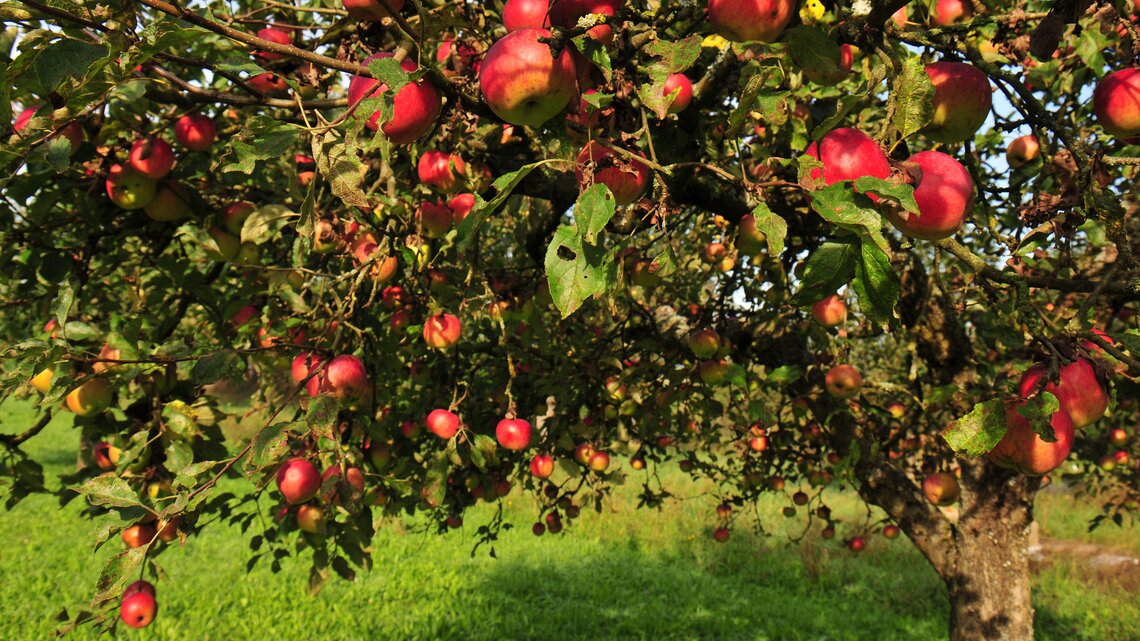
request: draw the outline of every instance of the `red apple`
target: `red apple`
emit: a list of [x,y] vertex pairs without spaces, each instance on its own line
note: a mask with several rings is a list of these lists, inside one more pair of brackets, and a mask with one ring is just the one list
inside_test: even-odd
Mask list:
[[1040,147],[1035,135],[1029,134],[1014,139],[1007,148],[1006,156],[1008,164],[1015,169],[1022,167],[1036,159],[1039,155]]
[[[576,171],[579,184],[585,183],[585,174],[583,166],[588,162],[594,163],[593,182],[606,185],[613,194],[618,205],[628,205],[640,199],[649,188],[651,181],[650,168],[639,161],[617,154],[592,139],[580,152],[577,158],[579,167]],[[643,156],[638,152],[633,152],[635,156]]]
[[896,401],[889,404],[886,409],[891,416],[896,419],[902,418],[906,412],[906,407],[901,403]]
[[1111,429],[1108,435],[1108,440],[1111,445],[1118,447],[1122,447],[1128,442],[1128,433],[1123,429],[1119,428]]
[[1023,375],[1019,383],[1018,390],[1021,396],[1027,398],[1036,394],[1043,384],[1045,390],[1056,396],[1062,410],[1069,415],[1074,428],[1080,429],[1088,426],[1103,416],[1109,405],[1110,396],[1099,376],[1093,362],[1083,357],[1060,367],[1059,383],[1048,380],[1048,364],[1040,363],[1028,369]]
[[198,114],[187,114],[178,119],[175,124],[175,136],[181,145],[192,151],[206,151],[210,149],[216,137],[216,127],[212,119],[204,115]]
[[[271,26],[258,30],[257,37],[270,42],[283,45],[292,45],[292,40],[291,34],[285,30]],[[253,56],[266,61],[272,61],[281,59],[285,57],[282,53],[266,52],[256,51]]]
[[986,75],[975,67],[967,63],[943,61],[926,65],[926,72],[934,87],[933,105],[934,109],[931,124],[923,131],[930,139],[944,143],[956,143],[971,139],[983,124],[990,111],[992,99],[992,88]]
[[[405,85],[394,96],[391,119],[383,124],[381,128],[386,137],[395,145],[407,145],[422,137],[436,122],[442,106],[442,97],[438,89],[425,78]],[[355,105],[365,98],[387,92],[388,86],[369,76],[355,76],[350,82],[347,94],[349,105]],[[378,128],[381,111],[374,111],[367,122],[367,126],[374,131]],[[411,73],[417,71],[417,64],[412,60],[406,57],[400,64],[404,71]],[[365,64],[376,59],[392,57],[391,52],[380,52],[366,59]]]
[[226,206],[222,214],[224,224],[227,230],[235,235],[240,236],[242,230],[245,222],[256,209],[255,205],[247,201],[239,201]]
[[386,18],[390,18],[391,14],[388,9],[398,12],[403,8],[406,0],[387,0],[383,3],[379,0],[343,0],[343,6],[350,16],[360,20],[374,21],[378,22]]
[[460,418],[452,412],[444,409],[436,409],[429,413],[425,420],[428,430],[440,438],[445,440],[450,439],[456,434],[460,427]]
[[[342,471],[340,465],[333,465],[326,469],[321,478],[322,486],[331,489],[326,489],[323,498],[326,502],[332,502],[338,505],[342,504],[338,487],[341,483]],[[364,472],[359,467],[350,466],[343,471],[343,481],[350,489],[350,500],[359,500],[363,495],[365,483]],[[328,484],[329,478],[335,478],[336,482]]]
[[455,196],[448,201],[448,209],[451,211],[453,223],[458,224],[463,221],[475,205],[475,198],[474,194],[468,193],[463,193]]
[[829,393],[841,399],[849,399],[859,395],[862,385],[862,379],[860,371],[851,365],[842,364],[832,367],[825,376],[825,385]]
[[727,378],[729,366],[728,362],[723,359],[712,359],[702,361],[698,367],[699,376],[706,385],[714,386],[723,384]]
[[918,164],[921,169],[922,175],[914,191],[914,197],[919,209],[919,215],[909,214],[900,214],[893,210],[888,213],[888,220],[906,236],[927,240],[937,240],[950,237],[960,229],[973,202],[974,194],[974,183],[966,168],[949,155],[935,151],[924,151],[910,157],[907,162]]
[[147,627],[153,620],[157,612],[157,603],[153,593],[145,591],[139,591],[123,597],[120,607],[120,618],[127,626],[138,629]]
[[157,531],[153,522],[140,523],[127,527],[121,531],[121,538],[126,545],[131,548],[136,548],[146,546],[155,538]]
[[581,443],[574,449],[574,459],[583,466],[588,466],[590,459],[596,451],[590,443]]
[[1065,411],[1061,410],[1054,413],[1050,422],[1056,440],[1048,443],[1034,432],[1028,420],[1017,411],[1018,407],[1024,404],[1025,400],[1015,399],[1006,402],[1006,417],[1007,431],[1001,440],[986,456],[997,465],[1014,469],[1025,475],[1034,476],[1041,476],[1057,468],[1067,457],[1072,447],[1074,435],[1073,423]]
[[174,154],[170,144],[161,139],[152,137],[136,140],[133,144],[129,154],[128,165],[141,175],[155,180],[165,177],[172,169],[174,162]]
[[531,28],[546,28],[550,27],[549,8],[550,0],[507,0],[502,11],[502,21],[508,32]]
[[[557,0],[550,9],[549,17],[551,24],[571,29],[577,25],[579,18],[589,14],[600,14],[613,17],[622,7],[625,0]],[[606,45],[613,42],[613,29],[608,23],[591,28],[588,33],[592,39]]]
[[[85,139],[85,133],[83,127],[79,122],[72,122],[58,131],[51,138],[62,137],[68,140],[70,144],[70,153],[74,154]],[[13,123],[13,130],[18,133],[23,131],[42,105],[36,105],[22,111],[17,117]]]
[[694,332],[690,334],[687,341],[690,349],[697,358],[706,359],[711,358],[717,354],[721,348],[721,340],[715,330],[706,328]]
[[1116,71],[1105,76],[1098,82],[1093,95],[1093,104],[1097,120],[1107,133],[1119,137],[1130,137],[1140,135],[1140,67],[1131,67]]
[[531,472],[536,478],[543,479],[547,479],[552,475],[554,467],[554,460],[550,455],[540,454],[533,457],[530,463],[530,468]]
[[931,503],[940,507],[948,506],[958,501],[960,494],[960,487],[957,478],[952,474],[945,472],[937,472],[926,476],[922,484],[923,493]]
[[525,449],[530,445],[532,429],[530,423],[523,419],[517,418],[513,419],[503,419],[496,425],[496,438],[500,445],[507,449],[517,451]]
[[452,192],[460,184],[466,171],[466,165],[460,156],[435,150],[425,152],[420,158],[417,167],[417,174],[421,182],[435,187],[444,192]]
[[438,200],[434,202],[422,201],[417,213],[424,235],[430,238],[442,238],[449,232],[455,219],[450,208]]
[[141,593],[148,594],[153,597],[156,596],[156,589],[152,584],[144,580],[139,580],[128,585],[124,590],[121,598],[125,599],[135,594]]
[[935,5],[934,16],[934,22],[939,26],[947,26],[971,16],[973,12],[970,0],[937,0]]
[[592,471],[600,473],[605,472],[608,468],[610,461],[608,453],[601,451],[594,451],[589,458],[588,462],[588,466]]
[[328,364],[322,374],[321,390],[332,394],[336,398],[348,400],[360,400],[368,397],[372,390],[372,386],[365,367],[357,357],[345,354],[334,357]]
[[890,165],[886,155],[875,141],[861,131],[851,128],[840,128],[831,131],[818,142],[808,146],[805,153],[820,161],[823,165],[822,169],[814,169],[811,173],[812,178],[822,178],[827,185],[846,180],[852,181],[864,176],[886,179],[890,174]]
[[156,195],[157,187],[155,181],[132,169],[116,163],[109,169],[105,184],[107,194],[113,203],[125,210],[141,209],[150,203]]
[[288,85],[282,77],[273,73],[268,72],[255,75],[246,80],[246,84],[251,88],[260,93],[267,96],[275,96],[279,97],[288,95],[289,89]]
[[844,300],[837,294],[833,294],[819,301],[812,305],[811,309],[811,313],[813,317],[817,322],[825,327],[833,327],[841,325],[846,321],[847,313],[847,306]]
[[883,536],[888,539],[894,539],[898,537],[901,533],[901,529],[896,525],[892,524],[887,524],[889,525],[884,526],[882,532]]
[[722,543],[728,541],[730,537],[730,532],[727,528],[723,527],[719,527],[714,530],[712,535],[714,540]]
[[858,536],[851,538],[847,543],[847,548],[853,552],[860,552],[864,550],[866,546],[866,542],[864,538]]
[[429,346],[439,349],[447,349],[455,345],[459,340],[462,330],[462,326],[458,318],[452,314],[443,313],[428,317],[423,329],[423,338]]
[[708,0],[708,19],[715,32],[732,42],[746,42],[751,41],[774,42],[781,34],[793,15],[796,4],[794,0]]
[[181,520],[179,516],[159,523],[157,535],[160,540],[166,543],[173,542],[178,536],[178,530]]
[[494,43],[485,56],[479,75],[480,89],[491,110],[502,120],[513,125],[538,127],[563,110],[577,93],[577,80],[575,67],[569,51],[571,47],[564,48],[557,58],[553,57],[549,46],[538,39],[552,36],[550,30],[530,28],[513,31]]
[[326,532],[327,520],[323,510],[319,507],[314,505],[307,504],[299,506],[296,513],[296,519],[299,529],[305,532],[315,534],[322,535]]
[[313,464],[303,458],[295,457],[285,462],[279,469],[276,475],[276,482],[278,489],[286,501],[291,504],[303,503],[315,497],[320,488],[321,482],[321,475]]
[[755,217],[751,214],[745,214],[741,218],[737,228],[737,234],[735,244],[736,249],[742,254],[748,256],[754,256],[762,254],[767,248],[766,238],[765,234],[757,229],[755,221]]

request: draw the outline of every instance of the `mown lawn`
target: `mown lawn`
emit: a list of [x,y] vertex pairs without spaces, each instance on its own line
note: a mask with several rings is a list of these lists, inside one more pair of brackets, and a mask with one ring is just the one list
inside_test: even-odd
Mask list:
[[[713,499],[704,497],[672,504],[660,512],[635,511],[634,488],[628,488],[603,516],[586,512],[564,535],[536,537],[529,532],[534,512],[530,498],[516,493],[507,499],[507,511],[516,525],[496,546],[497,560],[482,550],[471,556],[475,527],[491,518],[490,506],[467,513],[464,528],[440,537],[387,522],[376,540],[375,570],[351,584],[334,579],[315,599],[306,595],[307,563],[296,559],[275,576],[265,564],[245,573],[249,551],[238,529],[215,525],[190,538],[186,546],[160,557],[167,577],[159,583],[160,617],[144,631],[120,630],[123,637],[179,640],[346,639],[580,640],[635,639],[932,641],[945,638],[947,607],[938,578],[907,542],[876,537],[860,556],[811,536],[797,545],[786,538],[802,521],[783,519],[778,502],[760,506],[767,527],[778,534],[760,539],[739,527],[726,545],[711,541]],[[46,640],[59,611],[87,601],[100,568],[117,541],[93,555],[90,544],[97,524],[81,518],[79,500],[62,509],[52,497],[32,497],[0,518],[0,640]],[[1037,576],[1035,599],[1040,640],[1140,640],[1140,598],[1111,583],[1090,580],[1081,567],[1061,560]],[[1048,536],[1091,541],[1140,555],[1138,531],[1107,526],[1090,535],[1083,530],[1091,510],[1058,493],[1042,497],[1039,512]],[[29,444],[56,476],[73,466],[77,435],[63,417]],[[17,432],[30,416],[27,406],[10,402],[0,407],[0,432]],[[855,520],[861,509],[851,497],[835,496],[832,509]],[[71,638],[89,639],[91,632],[82,629]]]

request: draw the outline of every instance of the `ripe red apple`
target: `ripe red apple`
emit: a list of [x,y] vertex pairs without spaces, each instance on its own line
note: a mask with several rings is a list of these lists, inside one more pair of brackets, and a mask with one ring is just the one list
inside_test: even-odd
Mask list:
[[727,528],[723,527],[719,527],[714,530],[712,535],[713,539],[718,542],[722,543],[728,541],[730,537],[730,532]]
[[676,94],[672,99],[668,108],[668,113],[679,113],[685,110],[691,102],[693,95],[693,86],[691,81],[685,74],[679,73],[674,73],[667,78],[664,84],[664,96],[668,99],[676,90]]
[[1008,164],[1015,169],[1022,167],[1036,159],[1039,155],[1040,147],[1036,137],[1031,134],[1027,134],[1014,139],[1007,148],[1006,156]]
[[1025,404],[1025,400],[1013,399],[1006,402],[1006,433],[996,446],[987,454],[988,458],[997,465],[1014,469],[1027,476],[1040,476],[1046,474],[1061,465],[1071,450],[1074,436],[1073,424],[1069,416],[1063,409],[1054,413],[1050,421],[1056,440],[1052,442],[1046,442],[1034,432],[1028,420],[1017,411],[1018,406]]
[[371,392],[372,386],[365,367],[357,357],[345,354],[334,357],[327,365],[322,375],[321,391],[328,392],[337,398],[348,400],[358,400],[366,398]]
[[1060,367],[1059,383],[1048,380],[1048,364],[1040,363],[1028,369],[1023,375],[1019,383],[1018,390],[1021,396],[1027,398],[1037,394],[1043,384],[1045,390],[1056,396],[1061,408],[1070,416],[1074,428],[1080,429],[1088,426],[1103,416],[1109,405],[1110,395],[1099,377],[1093,362],[1083,357]]
[[[626,0],[557,0],[550,9],[549,18],[551,24],[567,28],[571,28],[576,26],[580,18],[588,14],[600,14],[613,17],[621,8]],[[588,32],[589,36],[594,40],[606,45],[611,44],[613,40],[613,28],[607,24],[592,27]]]
[[720,35],[733,42],[745,42],[749,41],[772,42],[778,38],[792,17],[796,4],[793,0],[708,0],[708,19],[714,30]]
[[[269,26],[261,29],[257,32],[257,37],[263,40],[283,45],[292,45],[292,39],[291,34],[287,31],[273,26]],[[266,61],[272,61],[281,59],[285,57],[282,53],[256,51],[253,56]]]
[[1108,440],[1110,444],[1116,447],[1122,447],[1128,442],[1128,434],[1124,429],[1116,428],[1110,431],[1108,435]]
[[429,413],[425,420],[426,428],[440,438],[445,440],[450,439],[456,434],[460,427],[460,418],[452,412],[444,409],[435,409]]
[[290,88],[282,77],[276,74],[269,72],[260,74],[254,75],[246,80],[246,84],[251,88],[260,93],[267,96],[287,96]]
[[496,439],[501,446],[509,450],[519,451],[525,449],[530,445],[532,429],[530,423],[523,418],[502,419],[496,426]]
[[166,222],[178,220],[191,214],[190,203],[190,195],[188,189],[178,181],[169,180],[159,186],[155,195],[147,205],[143,208],[145,213],[155,221]]
[[386,0],[387,6],[378,0],[343,0],[343,6],[350,16],[360,20],[374,21],[378,22],[392,16],[387,7],[398,13],[403,7],[406,0]]
[[156,195],[157,187],[155,181],[130,168],[116,163],[109,170],[105,183],[107,195],[116,205],[125,210],[141,209],[151,202]]
[[150,583],[144,580],[139,580],[128,585],[124,590],[121,598],[125,599],[135,594],[142,593],[148,594],[152,597],[156,595],[155,587]]
[[820,161],[824,166],[820,169],[814,169],[811,173],[812,178],[822,178],[827,185],[846,180],[852,181],[864,176],[869,176],[884,179],[890,175],[890,166],[886,155],[878,144],[863,132],[852,128],[839,128],[828,133],[817,143],[810,144],[804,153]]
[[975,67],[967,63],[942,61],[926,65],[926,72],[934,87],[933,105],[934,109],[931,124],[923,131],[930,139],[944,143],[956,143],[971,139],[982,125],[990,111],[992,99],[992,88],[986,75]]
[[[618,205],[628,205],[640,199],[648,189],[651,183],[651,176],[649,167],[638,161],[617,154],[592,139],[580,152],[577,158],[579,167],[576,171],[580,185],[585,181],[584,165],[588,162],[594,163],[593,182],[607,185],[613,194]],[[644,156],[635,151],[634,156]]]
[[959,21],[971,17],[973,12],[972,6],[968,0],[937,0],[935,5],[934,16],[934,22],[939,26],[947,26]]
[[138,629],[147,627],[153,620],[157,612],[157,605],[152,586],[151,591],[139,590],[123,598],[120,607],[120,618],[127,626]]
[[128,165],[137,172],[148,178],[156,180],[165,177],[172,169],[174,162],[174,154],[170,144],[159,138],[149,137],[137,140],[133,144],[129,154]]
[[608,453],[601,451],[594,451],[590,456],[588,462],[588,466],[592,471],[600,473],[605,472],[608,468],[610,461]]
[[[408,145],[423,136],[436,122],[442,106],[442,97],[438,89],[426,79],[404,85],[394,96],[391,119],[383,124],[381,128],[386,137],[395,145]],[[355,76],[350,82],[347,94],[349,105],[355,105],[365,98],[387,92],[388,86],[369,76]],[[400,64],[404,71],[411,73],[417,71],[417,64],[412,60],[406,57]],[[374,132],[379,125],[380,111],[374,111],[366,125]],[[391,52],[380,52],[366,59],[365,64],[376,59],[392,57]]]
[[531,28],[546,28],[550,27],[549,8],[550,0],[507,0],[502,11],[502,21],[508,32]]
[[122,530],[120,535],[122,540],[128,547],[133,548],[142,547],[149,544],[155,537],[157,533],[156,528],[153,522],[138,523]]
[[1114,452],[1112,456],[1113,459],[1118,465],[1127,466],[1131,461],[1130,455],[1127,451],[1119,450]]
[[546,29],[529,28],[513,31],[493,44],[485,57],[479,73],[480,90],[491,109],[502,120],[513,125],[538,127],[563,110],[577,92],[577,79],[575,67],[568,46],[555,59],[548,45],[539,42],[539,38],[550,37],[552,33]]
[[176,517],[159,523],[157,535],[160,540],[166,543],[173,542],[178,536],[178,530],[180,523],[180,518]]
[[314,505],[307,504],[299,506],[296,513],[296,519],[298,526],[302,531],[314,534],[324,534],[327,526],[327,521],[323,510],[319,507]]
[[[365,477],[363,471],[357,467],[351,466],[344,469],[343,476],[344,481],[350,488],[350,500],[359,500],[363,495],[365,483]],[[325,501],[341,505],[341,500],[338,487],[342,474],[340,465],[333,465],[326,469],[321,478],[322,487],[327,487],[331,484],[327,481],[331,478],[336,478],[337,482],[332,484],[332,489],[326,489],[326,494],[322,497]]]
[[1093,104],[1097,120],[1107,133],[1119,137],[1130,137],[1140,135],[1140,67],[1131,67],[1116,71],[1105,76],[1098,82],[1093,95]]
[[438,200],[434,202],[422,201],[417,213],[424,235],[430,238],[443,238],[451,229],[454,219],[451,209],[441,201]]
[[[78,122],[73,122],[60,130],[51,138],[62,137],[68,140],[70,144],[70,153],[74,154],[85,139],[85,133],[82,125]],[[42,105],[36,105],[23,110],[17,117],[13,123],[13,129],[16,133],[23,131]]]
[[892,417],[898,419],[903,417],[906,413],[906,407],[901,403],[896,401],[889,404],[886,409]]
[[960,487],[957,478],[952,474],[945,472],[937,472],[926,476],[922,484],[923,493],[931,503],[940,507],[948,506],[958,501],[960,494]]
[[427,151],[421,156],[417,166],[417,174],[421,182],[435,187],[444,192],[452,192],[462,182],[466,169],[466,165],[460,156],[435,150]]
[[898,537],[901,533],[901,529],[897,525],[889,524],[884,526],[882,532],[884,537],[888,539],[894,539]]
[[459,340],[462,330],[462,326],[458,318],[452,314],[442,313],[430,317],[426,320],[423,330],[423,338],[429,346],[439,349],[447,349],[455,345]]
[[575,461],[584,466],[588,466],[591,458],[595,451],[594,447],[588,443],[580,443],[575,449],[573,454]]
[[101,413],[111,405],[113,392],[109,383],[104,378],[90,378],[67,394],[65,398],[66,405],[76,416],[83,417],[93,416]]
[[534,456],[530,463],[530,468],[531,472],[536,478],[543,479],[549,478],[552,475],[554,467],[554,460],[550,455],[540,454]]
[[811,313],[813,317],[817,322],[825,327],[833,327],[841,325],[846,321],[847,313],[847,306],[844,300],[837,294],[833,294],[819,301],[812,305],[811,309]]
[[972,204],[974,196],[974,184],[966,168],[949,155],[935,151],[924,151],[910,157],[907,162],[915,163],[922,169],[922,176],[914,191],[914,197],[919,209],[919,216],[909,214],[906,219],[892,209],[888,214],[888,219],[903,235],[926,240],[937,240],[950,237],[960,229]]
[[216,138],[216,127],[212,119],[202,114],[187,114],[178,119],[175,124],[175,136],[181,145],[192,151],[208,151]]
[[840,364],[831,368],[825,376],[825,385],[829,393],[841,399],[849,399],[858,395],[862,385],[862,376],[858,369],[850,365]]
[[276,482],[278,489],[286,501],[291,504],[303,503],[315,497],[320,488],[321,482],[321,476],[316,467],[308,461],[299,457],[294,457],[285,462],[279,469],[276,475]]
[[852,538],[847,542],[847,548],[853,552],[860,552],[864,550],[866,546],[866,540],[862,537],[857,536]]
[[468,193],[462,193],[455,196],[448,201],[448,209],[451,211],[453,224],[459,224],[468,215],[475,205],[475,198],[474,194]]

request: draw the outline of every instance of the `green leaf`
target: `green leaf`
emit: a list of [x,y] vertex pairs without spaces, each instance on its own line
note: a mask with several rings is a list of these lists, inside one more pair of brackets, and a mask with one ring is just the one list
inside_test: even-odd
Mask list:
[[779,256],[783,251],[788,228],[786,221],[780,216],[771,211],[767,204],[759,203],[750,214],[754,217],[756,229],[765,235],[770,256]]
[[495,439],[485,434],[476,434],[471,445],[471,454],[472,462],[481,470],[485,470],[490,466],[497,464],[497,454],[496,456],[497,445]]
[[874,243],[862,242],[861,247],[860,260],[856,263],[854,279],[850,282],[860,302],[860,309],[869,321],[877,325],[888,325],[896,318],[895,307],[899,300],[901,285],[897,274],[891,264],[889,257]]
[[486,218],[499,209],[511,194],[514,189],[534,170],[544,165],[556,162],[566,162],[561,160],[548,159],[526,165],[513,172],[504,175],[495,180],[492,186],[496,191],[496,195],[489,201],[484,201],[479,194],[474,195],[476,202],[471,211],[458,226],[456,232],[458,240],[458,246],[461,251],[468,249],[474,238],[474,234]]
[[843,73],[840,64],[841,54],[839,44],[819,28],[808,26],[800,26],[785,31],[782,38],[787,45],[788,53],[797,66],[804,70],[824,76],[835,76]]
[[65,280],[60,283],[52,308],[55,319],[60,326],[64,326],[74,302],[74,292],[72,284],[70,280]]
[[248,120],[242,131],[231,142],[224,158],[237,157],[221,168],[221,173],[240,172],[251,176],[259,161],[291,156],[296,143],[299,130],[295,127],[281,122],[268,116],[254,116]]
[[666,69],[666,74],[679,73],[688,69],[697,61],[701,54],[701,45],[703,38],[697,34],[681,40],[656,39],[648,43],[643,50],[650,55],[660,58],[660,62]]
[[319,173],[327,179],[331,190],[345,205],[357,207],[368,207],[370,204],[362,188],[364,179],[363,162],[356,146],[342,143],[330,145],[326,154],[316,155]]
[[[283,458],[288,450],[288,438],[290,433],[302,426],[294,422],[281,422],[264,427],[255,435],[251,448],[251,462],[254,467],[261,468],[275,464]],[[307,425],[302,427],[307,430]]]
[[583,242],[575,227],[561,226],[555,233],[545,257],[545,268],[553,301],[564,319],[576,311],[587,298],[604,293],[617,276],[613,269],[613,256],[602,247]]
[[213,383],[225,377],[227,373],[234,371],[240,366],[241,360],[237,354],[229,351],[219,351],[207,355],[197,360],[191,370],[190,376],[191,382],[195,385],[201,385]]
[[411,77],[401,66],[402,62],[398,62],[392,57],[374,59],[367,64],[372,76],[388,87],[387,93],[393,96],[397,94],[401,88],[411,82]]
[[848,181],[842,181],[811,192],[812,208],[826,220],[862,236],[866,236],[875,242],[884,253],[890,250],[889,244],[882,234],[882,215],[867,196],[855,192]]
[[1005,401],[1001,397],[976,404],[971,412],[955,421],[942,432],[942,437],[956,454],[968,457],[975,457],[989,452],[1003,437],[1007,429],[1005,417]]
[[771,382],[781,385],[787,385],[793,383],[801,378],[804,372],[801,367],[790,365],[785,365],[777,368],[767,375],[766,379]]
[[299,216],[287,207],[276,204],[268,204],[258,208],[246,219],[241,230],[241,243],[250,242],[261,244],[271,239],[283,228]]
[[100,476],[91,479],[82,485],[72,487],[73,490],[85,496],[92,505],[104,505],[112,507],[142,507],[137,492],[129,486],[124,479],[114,476]]
[[189,464],[178,471],[172,484],[175,489],[194,487],[197,482],[197,478],[220,464],[220,461],[203,461],[195,463]]
[[853,239],[844,239],[825,242],[809,256],[800,289],[793,297],[791,303],[796,306],[804,306],[812,304],[825,297],[832,294],[851,279],[859,256],[858,240]]
[[45,93],[54,92],[68,77],[81,77],[87,74],[94,63],[108,55],[109,51],[106,45],[70,39],[59,39],[41,50],[35,59],[35,74]]
[[583,34],[573,39],[576,46],[593,65],[600,70],[606,83],[612,82],[612,63],[609,54],[608,48],[596,41],[587,34]]
[[864,176],[854,180],[854,186],[859,192],[873,194],[883,199],[888,199],[900,205],[908,212],[918,212],[918,207],[913,195],[914,187],[908,184],[897,184],[871,176]]
[[1017,408],[1018,413],[1027,419],[1034,432],[1046,442],[1056,442],[1057,438],[1051,423],[1053,415],[1061,409],[1058,400],[1052,393],[1043,391],[1028,400]]
[[771,68],[764,67],[749,77],[740,96],[739,101],[729,117],[725,138],[733,138],[737,137],[754,104],[771,72]]
[[94,598],[96,604],[108,601],[119,596],[125,588],[127,583],[137,580],[138,569],[146,557],[149,546],[142,546],[135,548],[131,548],[109,559],[103,567],[96,584],[97,592]]
[[770,90],[766,89],[760,91],[756,97],[755,106],[762,116],[765,123],[775,126],[781,126],[787,122],[790,91],[782,90]]
[[310,399],[306,419],[306,424],[311,432],[321,437],[332,438],[341,406],[340,400],[328,394]]
[[188,443],[180,440],[172,440],[166,450],[166,460],[164,464],[167,469],[176,470],[180,470],[193,463],[194,457],[193,451]]
[[742,366],[736,363],[728,363],[725,374],[726,374],[726,381],[742,388],[747,388],[747,372]]
[[602,232],[616,212],[616,201],[610,189],[604,184],[598,183],[591,186],[581,193],[574,208],[573,216],[580,235],[585,242],[593,244],[597,243],[597,235]]
[[893,114],[892,123],[903,139],[921,130],[929,124],[933,115],[933,102],[934,88],[925,70],[925,65],[920,57],[912,56],[903,62],[901,73],[893,80],[888,112]]

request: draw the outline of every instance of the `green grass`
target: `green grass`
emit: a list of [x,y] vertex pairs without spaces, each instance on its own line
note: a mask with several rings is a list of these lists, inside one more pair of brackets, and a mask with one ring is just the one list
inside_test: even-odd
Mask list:
[[[497,560],[482,551],[471,557],[474,529],[491,517],[489,505],[466,513],[466,528],[441,536],[421,533],[394,522],[385,523],[375,541],[375,569],[351,584],[334,578],[317,598],[306,596],[307,562],[293,559],[276,576],[263,564],[246,574],[247,544],[237,528],[213,525],[159,558],[166,577],[157,584],[161,611],[153,626],[141,632],[122,630],[125,638],[226,640],[259,639],[552,639],[568,641],[606,639],[822,640],[943,640],[948,609],[939,579],[910,544],[873,537],[866,553],[853,555],[836,544],[810,537],[796,545],[786,535],[802,522],[782,518],[777,503],[760,505],[763,521],[776,535],[758,538],[738,527],[726,545],[709,539],[713,504],[708,497],[671,504],[660,512],[635,510],[634,488],[621,491],[606,515],[587,512],[562,536],[535,537],[528,531],[535,514],[530,497],[518,493],[507,498],[507,512],[517,526],[496,543]],[[117,549],[115,541],[93,554],[90,545],[97,523],[82,518],[79,500],[61,509],[53,498],[39,495],[0,515],[0,640],[45,640],[59,611],[87,602],[103,560]],[[1089,581],[1079,569],[1059,562],[1036,579],[1039,640],[1140,639],[1140,609],[1133,594]],[[1048,495],[1040,508],[1049,535],[1093,540],[1136,551],[1140,546],[1136,531],[1109,527],[1086,538],[1086,511],[1065,495]],[[73,466],[77,435],[63,418],[29,444],[54,477]],[[28,407],[10,403],[0,408],[0,431],[15,432],[29,419]],[[835,495],[833,510],[853,523],[862,510],[853,496]],[[90,630],[82,629],[73,638],[92,638]]]

